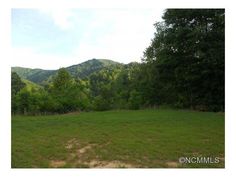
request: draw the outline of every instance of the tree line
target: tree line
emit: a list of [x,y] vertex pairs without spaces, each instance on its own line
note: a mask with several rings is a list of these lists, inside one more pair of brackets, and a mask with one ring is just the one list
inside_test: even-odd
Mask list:
[[97,72],[93,73],[84,79],[76,78],[72,77],[64,68],[61,68],[51,82],[42,87],[27,89],[26,85],[16,73],[12,72],[12,114],[44,114],[65,113],[75,111],[86,111],[95,110],[100,111],[112,109],[136,109],[166,105],[177,108],[191,109],[203,111],[224,111],[225,75],[225,13],[223,9],[168,9],[163,13],[163,21],[154,24],[156,31],[150,45],[144,52],[142,63],[131,63],[127,65],[105,68]]

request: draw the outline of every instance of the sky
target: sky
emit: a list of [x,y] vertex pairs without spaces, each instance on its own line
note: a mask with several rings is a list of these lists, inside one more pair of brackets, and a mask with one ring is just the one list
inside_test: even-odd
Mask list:
[[150,44],[151,40],[154,36],[155,29],[153,25],[155,22],[162,21],[163,9],[84,9],[23,9],[18,8],[11,11],[11,31],[12,57],[15,59],[11,66],[19,66],[33,68],[52,69],[56,69],[80,63],[93,58],[102,59],[110,59],[122,63],[127,63],[135,61],[140,62],[144,51]]

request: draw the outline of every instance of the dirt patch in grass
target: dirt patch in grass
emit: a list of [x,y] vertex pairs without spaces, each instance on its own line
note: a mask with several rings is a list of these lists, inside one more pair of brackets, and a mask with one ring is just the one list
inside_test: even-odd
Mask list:
[[68,149],[72,149],[73,148],[73,144],[68,144],[68,146],[67,144],[65,148]]
[[131,164],[126,163],[118,161],[106,161],[96,160],[92,160],[89,162],[84,163],[89,167],[92,168],[135,168],[135,166]]
[[179,163],[175,162],[170,162],[172,161],[166,163],[166,164],[168,168],[177,168],[179,165]]
[[67,149],[71,149],[77,146],[79,146],[79,142],[76,138],[72,138],[74,139],[69,140],[66,145],[65,148]]
[[[73,163],[70,165],[77,167],[79,166],[81,168],[85,167],[86,168],[135,168],[135,166],[131,164],[126,163],[116,160],[112,161],[108,161],[100,160],[98,156],[95,157],[95,159],[90,159],[90,160],[86,158],[89,152],[93,150],[93,148],[97,147],[102,148],[110,143],[100,144],[100,145],[93,143],[88,144],[82,147],[81,143],[79,143],[79,140],[75,138],[73,138],[67,142],[65,148],[70,151],[70,154],[69,154],[67,159],[68,163]],[[67,163],[62,163],[62,161],[55,161],[50,165],[53,167],[60,167],[65,165]]]
[[51,161],[49,166],[55,168],[64,167],[66,164],[66,162],[61,160],[55,160]]
[[78,155],[80,156],[80,155],[85,153],[89,150],[93,148],[92,147],[96,146],[96,144],[89,144],[83,147],[84,148],[79,148],[77,151]]

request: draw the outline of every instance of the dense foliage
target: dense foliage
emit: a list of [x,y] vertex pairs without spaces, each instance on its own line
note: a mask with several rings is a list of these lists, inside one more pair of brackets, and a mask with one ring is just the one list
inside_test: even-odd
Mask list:
[[[225,27],[224,10],[216,9],[190,9],[192,10],[180,9],[176,10],[172,9],[166,11],[163,16],[164,22],[155,24],[157,30],[150,46],[146,50],[144,56],[144,61],[150,70],[151,83],[155,85],[156,89],[151,88],[149,92],[151,97],[155,98],[154,102],[165,103],[176,105],[176,106],[204,110],[217,111],[224,110],[224,79],[225,35],[224,31]],[[158,90],[158,95],[152,92]]]
[[21,81],[20,77],[14,72],[12,74],[12,113],[17,114],[39,114],[62,113],[85,110],[96,110],[100,111],[112,109],[137,109],[149,107],[157,107],[161,105],[167,105],[179,108],[184,108],[205,111],[224,111],[224,73],[225,41],[224,28],[225,30],[224,10],[218,9],[172,9],[164,11],[163,21],[155,24],[156,31],[149,47],[145,50],[142,64],[136,63],[131,63],[126,65],[120,64],[107,60],[90,60],[82,64],[73,66],[55,71],[32,70],[16,68],[12,69],[22,77],[41,84],[41,87],[31,85],[31,89],[27,89],[29,84],[26,80]]

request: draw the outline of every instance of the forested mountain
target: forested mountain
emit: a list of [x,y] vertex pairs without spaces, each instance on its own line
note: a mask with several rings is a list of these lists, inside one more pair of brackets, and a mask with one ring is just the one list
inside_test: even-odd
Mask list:
[[[65,68],[73,77],[81,79],[84,79],[94,72],[100,71],[101,69],[106,68],[110,68],[120,66],[123,64],[110,60],[106,59],[92,59],[79,64],[70,66]],[[38,84],[42,84],[47,81],[52,79],[52,77],[59,71],[57,70],[48,70],[38,69],[34,69],[19,67],[12,67],[12,72],[16,72],[21,78],[26,79],[33,82]]]
[[[163,16],[163,21],[155,24],[156,31],[150,45],[146,49],[141,63],[120,64],[109,60],[101,60],[93,59],[80,64],[57,70],[47,71],[38,69],[12,68],[12,113],[34,114],[63,113],[74,111],[78,111],[96,110],[100,111],[112,109],[136,109],[154,107],[165,105],[176,108],[197,110],[204,111],[224,111],[225,95],[225,13],[224,9],[167,9]],[[41,89],[35,89],[29,90],[22,79],[27,79],[31,81],[42,85]]]
[[13,67],[12,66],[11,71],[17,73],[22,79],[26,79],[35,83],[38,83],[39,84],[43,82],[44,81],[48,80],[50,76],[54,75],[56,72],[56,70],[51,70],[35,69],[19,67]]
[[90,60],[89,60],[80,64],[75,65],[65,68],[73,77],[77,77],[81,79],[83,79],[87,77],[94,72],[100,71],[101,69],[106,68],[111,68],[116,66],[120,66],[123,65],[119,63],[111,60],[103,59],[92,59]]

